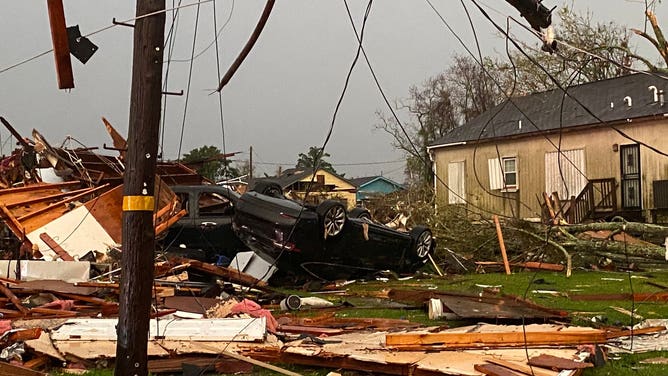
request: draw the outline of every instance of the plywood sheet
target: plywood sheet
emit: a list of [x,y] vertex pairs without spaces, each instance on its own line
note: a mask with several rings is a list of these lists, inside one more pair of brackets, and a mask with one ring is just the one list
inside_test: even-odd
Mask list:
[[[166,340],[176,341],[180,340],[187,341],[259,341],[264,340],[266,329],[266,318],[244,318],[169,320],[150,320],[150,338],[160,338]],[[117,319],[71,319],[52,333],[52,340],[57,341],[88,341],[92,340],[109,341],[115,341],[117,337],[116,332]]]

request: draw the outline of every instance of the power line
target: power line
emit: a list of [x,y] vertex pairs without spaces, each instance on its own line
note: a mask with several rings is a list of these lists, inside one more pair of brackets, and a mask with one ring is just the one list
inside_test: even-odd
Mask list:
[[171,59],[170,62],[176,62],[180,63],[185,62],[190,62],[190,61],[198,58],[215,45],[217,51],[218,47],[218,40],[222,32],[227,26],[231,20],[234,11],[235,5],[235,0],[232,0],[231,4],[231,8],[229,12],[228,16],[226,20],[220,28],[217,28],[216,21],[216,13],[215,6],[216,2],[213,0],[214,24],[214,39],[205,47],[199,52],[189,59]]
[[[200,0],[196,3],[191,3],[154,12],[139,16],[129,18],[123,21],[119,21],[115,24],[108,25],[83,36],[84,37],[88,37],[100,33],[118,26],[117,24],[127,23],[162,13],[167,13],[167,12],[192,6],[198,5],[205,3],[211,2],[217,0]],[[0,74],[1,74],[37,59],[49,53],[53,52],[53,49],[49,49],[34,56],[26,59],[7,67],[0,69]]]
[[566,93],[566,95],[576,103],[599,123],[609,127],[623,137],[647,148],[663,156],[668,156],[668,154],[657,148],[642,141],[636,139],[630,136],[612,124],[603,120],[579,100],[579,99],[568,94],[566,89],[545,68],[532,57],[526,53],[526,51],[499,26],[475,0],[471,0],[481,12],[485,18],[489,20],[495,27],[499,31],[508,37],[511,42],[520,52],[536,66],[543,71],[552,82],[556,85],[558,89]]
[[[418,149],[411,139],[403,124],[389,102],[389,101],[377,77],[362,43],[362,35],[358,33],[353,21],[351,13],[346,0],[344,2],[350,22],[360,47],[362,53],[376,85],[383,99],[393,116],[397,124],[406,138],[414,153],[413,156],[419,159],[420,161],[425,167],[430,165],[428,162]],[[491,213],[491,212],[470,202],[453,190],[434,172],[434,177],[451,193],[472,207],[485,212]]]
[[[192,78],[192,72],[194,63],[194,59],[190,61],[190,62],[185,101],[184,106],[183,116],[180,137],[179,145],[178,150],[177,159],[181,158],[182,145],[183,143],[185,126],[187,117],[187,111],[190,93],[190,89]],[[198,2],[196,10],[195,23],[194,27],[191,57],[194,56],[199,20],[200,6]]]

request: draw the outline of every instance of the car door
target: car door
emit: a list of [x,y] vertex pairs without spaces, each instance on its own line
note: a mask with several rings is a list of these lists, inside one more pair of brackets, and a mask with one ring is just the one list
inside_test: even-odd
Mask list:
[[206,250],[207,254],[232,256],[235,251],[239,249],[241,243],[237,238],[232,229],[232,220],[234,212],[234,207],[232,202],[221,194],[217,192],[203,190],[199,192],[197,199],[197,213],[194,219],[194,227],[199,233],[199,248]]

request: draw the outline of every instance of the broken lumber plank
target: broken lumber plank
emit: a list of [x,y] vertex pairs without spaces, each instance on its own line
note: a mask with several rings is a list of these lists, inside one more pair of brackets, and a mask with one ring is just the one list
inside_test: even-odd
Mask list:
[[247,374],[252,372],[253,368],[252,364],[234,359],[230,359],[224,356],[219,358],[205,357],[184,357],[148,360],[148,370],[151,374],[164,373],[174,373],[182,371],[184,365],[192,365],[200,367],[213,366],[214,371],[229,374]]
[[496,364],[519,372],[523,374],[535,376],[556,376],[554,372],[532,367],[528,365],[522,363],[510,361],[502,359],[489,357],[491,358],[485,358],[485,362]]
[[44,232],[39,235],[40,239],[46,243],[63,261],[75,261],[75,259],[64,249],[50,236]]
[[[560,272],[564,270],[564,265],[558,264],[538,262],[526,262],[522,263],[510,263],[510,266],[541,270],[554,271]],[[486,261],[478,261],[474,264],[482,266],[502,266],[503,264],[502,262]]]
[[559,222],[555,213],[554,206],[553,208],[552,201],[549,196],[546,192],[543,192],[543,198],[545,202],[552,224],[557,225]]
[[36,307],[30,309],[30,313],[35,313],[44,315],[48,315],[60,317],[64,318],[75,317],[78,315],[77,312],[73,311],[62,310],[45,308]]
[[443,348],[464,348],[497,347],[506,346],[510,347],[523,346],[563,345],[594,344],[607,342],[607,337],[604,331],[593,329],[589,330],[558,331],[514,332],[463,333],[452,332],[436,333],[420,333],[386,334],[386,346],[403,347],[429,345],[437,345]]
[[644,320],[644,317],[634,312],[628,310],[624,308],[615,306],[611,306],[610,308],[620,313],[628,316],[636,320]]
[[27,329],[12,329],[2,340],[8,343],[18,342],[19,341],[23,342],[24,341],[37,339],[41,336],[42,330],[41,328],[31,328]]
[[502,366],[494,364],[475,364],[474,369],[488,376],[522,376],[522,375]]
[[552,355],[542,354],[538,356],[530,358],[528,362],[529,365],[539,367],[555,370],[565,370],[582,369],[595,367],[592,363],[584,362],[578,362],[574,360],[554,356]]
[[628,293],[620,294],[585,294],[569,295],[570,299],[576,301],[601,301],[614,300],[627,301],[632,299],[636,302],[668,302],[668,292],[659,292],[655,293],[636,293],[632,294]]
[[8,298],[9,298],[13,305],[24,315],[28,315],[29,311],[26,307],[24,307],[20,300],[17,297],[5,284],[0,282],[0,292],[3,294]]
[[37,371],[26,367],[8,363],[0,362],[0,375],[25,376],[47,376],[47,374],[42,372]]
[[50,363],[50,357],[47,355],[40,355],[30,360],[25,362],[23,365],[23,367],[31,369],[36,369],[45,367],[46,365]]
[[308,326],[290,325],[281,325],[279,328],[281,332],[292,333],[307,334],[317,336],[325,335],[328,336],[342,334],[344,331],[341,329],[330,328],[324,327]]
[[638,335],[651,334],[658,333],[666,330],[666,326],[654,326],[656,327],[651,327],[635,329],[631,330],[623,330],[608,332],[606,335],[608,339],[612,339],[616,338],[634,336]]
[[267,283],[257,279],[252,276],[235,269],[228,268],[214,265],[202,262],[202,261],[177,257],[173,259],[175,262],[184,263],[188,263],[194,269],[208,273],[228,280],[232,282],[241,284],[245,286],[250,286],[259,288],[263,288],[267,287]]
[[300,374],[290,371],[284,369],[249,357],[234,353],[229,351],[225,351],[219,352],[217,348],[202,344],[201,346],[202,348],[211,350],[234,359],[240,360],[255,365],[286,375],[291,376],[301,376]]
[[165,221],[157,225],[154,230],[156,236],[161,234],[165,231],[180,219],[186,215],[187,211],[183,209],[172,216]]
[[507,275],[510,275],[511,273],[509,264],[506,250],[502,232],[498,216],[494,215],[493,217],[496,229],[498,239],[501,250],[505,271]]

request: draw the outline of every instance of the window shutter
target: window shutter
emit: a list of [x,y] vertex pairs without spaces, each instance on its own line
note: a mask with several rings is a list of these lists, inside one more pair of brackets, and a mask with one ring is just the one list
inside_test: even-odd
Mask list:
[[504,188],[503,180],[503,173],[501,165],[501,161],[497,158],[492,159],[488,159],[489,178],[490,184],[490,189],[495,190],[499,190]]
[[465,164],[462,160],[462,162],[450,162],[448,165],[448,185],[449,189],[448,196],[448,204],[465,204]]
[[567,199],[573,196],[577,196],[587,184],[587,180],[585,174],[586,163],[584,149],[569,150],[550,152],[545,154],[545,187],[547,193],[558,192],[560,199]]

